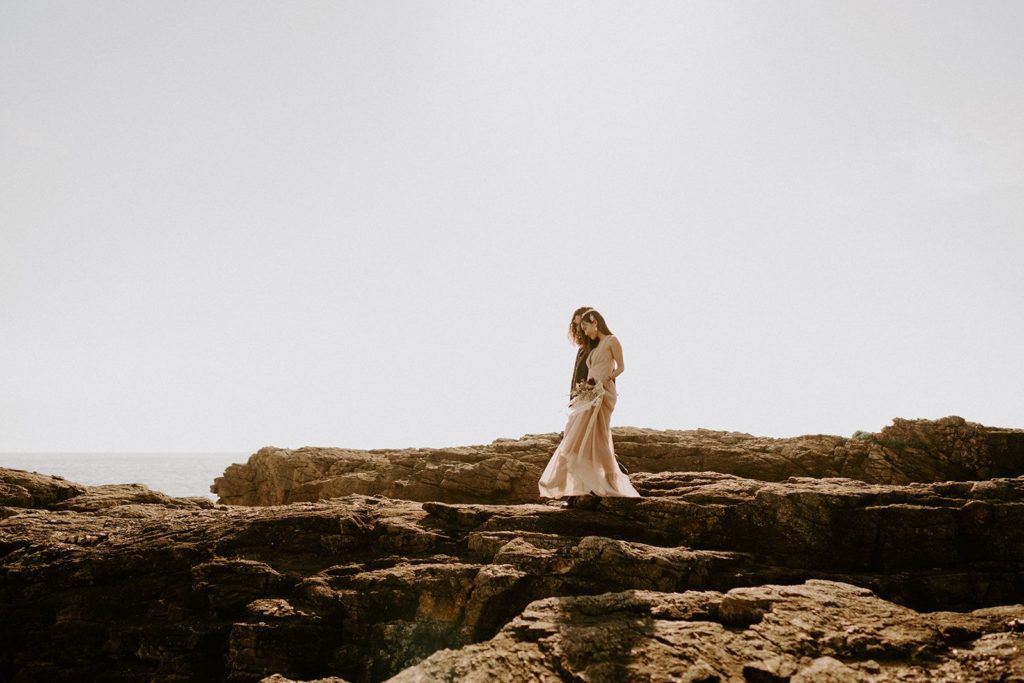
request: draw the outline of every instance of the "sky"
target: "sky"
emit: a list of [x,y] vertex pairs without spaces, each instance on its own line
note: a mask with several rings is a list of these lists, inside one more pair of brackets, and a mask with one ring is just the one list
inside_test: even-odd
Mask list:
[[1024,427],[1024,40],[1024,3],[935,1],[633,2],[230,1],[202,2],[0,0],[0,451],[254,451],[262,446],[437,447],[562,430],[575,350],[565,336],[570,314],[583,304],[600,310],[623,346],[624,366],[612,426],[730,430],[768,436],[878,431],[894,418],[961,417],[993,426]]

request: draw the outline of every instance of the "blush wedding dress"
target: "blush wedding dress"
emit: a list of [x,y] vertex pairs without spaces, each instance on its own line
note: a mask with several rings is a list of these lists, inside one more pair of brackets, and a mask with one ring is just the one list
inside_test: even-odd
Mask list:
[[570,415],[562,439],[548,463],[539,481],[540,496],[552,498],[590,494],[606,497],[641,497],[625,475],[620,470],[615,457],[610,427],[610,418],[618,398],[614,381],[609,378],[615,363],[610,346],[613,335],[605,335],[587,358],[588,376],[604,389],[603,394],[591,405],[581,410],[570,410]]

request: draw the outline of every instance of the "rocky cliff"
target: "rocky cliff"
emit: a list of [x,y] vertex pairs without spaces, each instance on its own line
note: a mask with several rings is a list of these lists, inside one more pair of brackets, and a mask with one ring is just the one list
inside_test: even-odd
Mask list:
[[[855,438],[819,435],[777,439],[710,430],[664,431],[624,427],[612,430],[616,453],[631,472],[717,472],[766,481],[781,481],[791,477],[843,477],[876,484],[977,480],[1024,475],[1024,430],[987,427],[954,416],[932,421],[896,419],[879,433],[858,433]],[[223,504],[272,505],[331,498],[351,494],[376,495],[422,501],[501,503],[536,502],[539,475],[560,439],[559,433],[500,440],[488,445],[435,449],[376,450],[366,451],[331,448],[303,448],[294,450],[266,447],[251,456],[246,464],[233,465],[210,487]]]
[[[207,500],[171,498],[137,485],[88,487],[41,475],[0,469],[0,680],[190,681],[195,680],[508,681],[926,681],[997,681],[1024,675],[1024,476],[980,476],[1013,469],[1019,433],[950,420],[931,423],[901,421],[864,441],[824,437],[777,441],[716,433],[619,430],[616,445],[629,463],[697,463],[687,470],[633,473],[641,499],[584,499],[572,510],[552,503],[487,504],[352,494],[320,501],[261,507],[214,505]],[[454,486],[461,472],[474,482],[487,459],[530,464],[529,457],[511,457],[553,442],[548,435],[472,449],[391,453],[302,449],[298,460],[265,471],[290,474],[273,486],[254,478],[251,491],[295,492],[324,472],[385,484],[382,473],[409,466],[404,492],[476,499],[489,489]],[[871,460],[870,453],[885,454],[883,469],[856,466],[902,482],[823,476]],[[910,482],[948,469],[974,474],[959,481]],[[744,476],[714,471],[717,461],[758,468]]]

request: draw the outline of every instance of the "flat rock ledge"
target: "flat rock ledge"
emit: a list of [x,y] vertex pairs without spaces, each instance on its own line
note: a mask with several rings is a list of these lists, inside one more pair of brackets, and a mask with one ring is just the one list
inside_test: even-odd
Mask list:
[[11,492],[0,508],[0,681],[215,681],[536,681],[1007,681],[1021,678],[1024,612],[1024,476],[942,483],[872,484],[847,478],[794,478],[773,482],[712,472],[637,473],[632,477],[644,499],[583,499],[577,509],[548,504],[493,505],[415,501],[360,495],[280,506],[245,507],[166,497],[143,487],[91,487],[0,469],[0,483]]
[[[616,453],[630,472],[720,472],[763,481],[782,481],[792,477],[843,477],[875,484],[980,480],[1024,475],[1024,430],[988,427],[953,416],[935,420],[897,420],[877,433],[858,432],[854,437],[815,435],[778,439],[700,429],[684,431],[620,427],[612,430]],[[545,434],[498,440],[488,445],[432,449],[366,450],[308,447],[295,450],[267,447],[250,456],[247,463],[231,465],[210,487],[220,503],[242,505],[275,505],[332,498],[351,494],[378,495],[409,500],[463,503],[520,503],[537,501],[537,481],[560,438],[560,434]]]
[[20,513],[20,508],[36,508],[57,511],[93,512],[115,508],[120,515],[137,514],[141,515],[160,514],[158,506],[165,508],[211,508],[215,506],[207,497],[172,497],[137,483],[87,486],[66,480],[62,477],[0,467],[0,518]]

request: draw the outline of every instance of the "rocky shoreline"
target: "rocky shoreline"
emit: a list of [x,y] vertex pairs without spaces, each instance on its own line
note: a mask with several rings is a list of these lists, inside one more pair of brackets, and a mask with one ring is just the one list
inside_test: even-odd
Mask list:
[[572,510],[536,498],[526,498],[525,483],[558,435],[531,436],[478,447],[376,451],[263,449],[213,484],[222,502],[246,499],[248,504],[214,504],[204,498],[173,498],[138,485],[84,486],[58,478],[0,468],[0,680],[192,680],[601,681],[994,681],[1024,679],[1024,431],[986,427],[955,418],[900,421],[872,436],[766,439],[737,434],[616,429],[614,442],[643,499],[588,499]]

